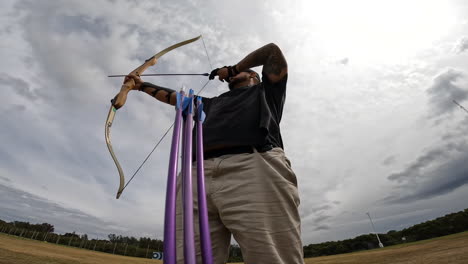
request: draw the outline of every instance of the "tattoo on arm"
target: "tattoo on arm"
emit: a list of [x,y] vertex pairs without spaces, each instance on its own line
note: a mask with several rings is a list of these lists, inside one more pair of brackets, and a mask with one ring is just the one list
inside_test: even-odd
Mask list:
[[285,58],[278,46],[272,43],[270,43],[256,50],[248,55],[236,65],[239,71],[253,67],[263,65],[263,72],[268,75],[269,79],[274,82],[281,80],[287,73],[287,63]]
[[175,99],[171,101],[172,97],[175,97],[175,91],[171,89],[159,86],[153,84],[151,83],[145,82],[141,84],[141,86],[140,90],[145,92],[146,93],[151,95],[160,101],[169,104],[174,105],[175,103]]
[[280,75],[283,70],[287,68],[287,63],[280,49],[276,48],[277,49],[272,49],[272,51],[266,63],[264,64],[263,71],[268,74]]

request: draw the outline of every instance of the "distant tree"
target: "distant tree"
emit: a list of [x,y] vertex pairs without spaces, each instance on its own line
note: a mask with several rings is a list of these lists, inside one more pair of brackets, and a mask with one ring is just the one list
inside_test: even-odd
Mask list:
[[41,231],[44,232],[54,232],[54,226],[50,224],[46,223],[43,223],[39,226],[41,226]]
[[80,238],[81,237],[74,232],[76,231],[71,232],[73,233],[66,233],[62,236],[67,237],[72,237],[76,239],[76,238]]
[[243,262],[243,258],[241,250],[239,246],[240,245],[230,245],[229,254],[228,262]]
[[108,235],[109,241],[114,242],[118,241],[117,240],[117,236],[114,234],[110,234]]

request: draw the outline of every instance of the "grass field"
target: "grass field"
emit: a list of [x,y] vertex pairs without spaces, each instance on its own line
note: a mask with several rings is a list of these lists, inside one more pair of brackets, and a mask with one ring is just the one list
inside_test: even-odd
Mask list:
[[[455,264],[464,264],[468,263],[468,232],[465,232],[439,238],[400,245],[373,250],[325,257],[309,258],[304,261],[308,264],[337,264],[344,263],[349,264],[353,263],[360,264],[404,264],[444,264],[448,263]],[[45,264],[105,264],[109,263],[116,264],[158,264],[163,263],[160,261],[140,258],[126,257],[57,245],[39,241],[19,238],[6,235],[0,233],[0,264],[28,264],[32,263]]]

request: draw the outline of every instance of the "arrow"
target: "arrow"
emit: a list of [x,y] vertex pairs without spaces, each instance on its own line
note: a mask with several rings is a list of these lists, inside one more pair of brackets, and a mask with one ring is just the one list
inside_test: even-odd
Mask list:
[[[171,74],[167,73],[164,73],[160,74],[142,74],[138,76],[209,76],[209,73],[179,73]],[[110,75],[107,77],[125,77],[128,75]]]

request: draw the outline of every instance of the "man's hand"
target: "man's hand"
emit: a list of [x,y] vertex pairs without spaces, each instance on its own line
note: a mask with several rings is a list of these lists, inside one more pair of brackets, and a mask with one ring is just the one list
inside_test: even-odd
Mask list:
[[218,79],[223,82],[226,81],[230,82],[229,81],[229,76],[228,72],[227,67],[222,67],[224,68],[217,68],[213,70],[210,74],[209,79],[212,80],[216,77],[214,76],[218,76]]
[[221,68],[217,68],[213,70],[210,74],[209,79],[212,80],[213,80],[215,76],[219,76],[218,79],[223,82],[225,81],[230,82],[231,78],[239,74],[239,72],[236,68],[236,65],[232,66],[225,66]]
[[124,82],[126,82],[130,80],[130,85],[133,85],[132,90],[139,90],[141,89],[141,85],[143,82],[140,77],[135,74],[131,74],[126,76]]

